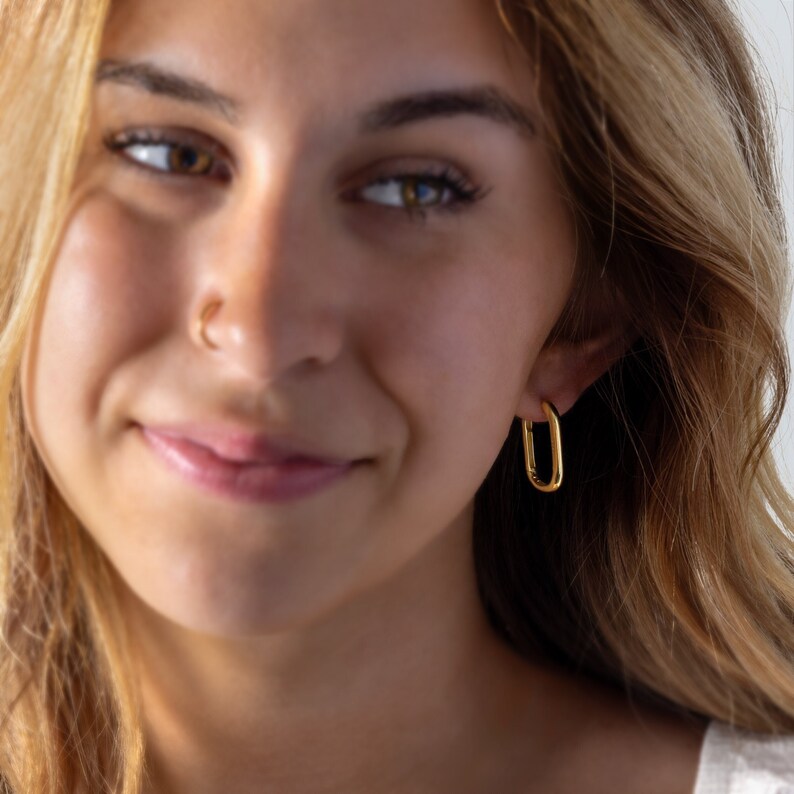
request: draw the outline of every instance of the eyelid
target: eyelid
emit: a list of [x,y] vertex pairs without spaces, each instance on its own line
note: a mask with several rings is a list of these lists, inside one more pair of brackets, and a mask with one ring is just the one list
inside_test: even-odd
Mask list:
[[467,169],[445,158],[434,155],[423,157],[412,156],[386,159],[377,162],[372,166],[358,170],[354,176],[345,180],[345,184],[340,193],[345,199],[371,204],[375,207],[388,207],[377,202],[369,202],[356,196],[367,187],[394,181],[406,181],[412,179],[443,184],[454,192],[458,199],[446,205],[426,207],[431,211],[441,211],[447,209],[460,209],[462,205],[473,203],[485,197],[492,190],[470,175]]
[[217,181],[229,181],[237,169],[235,159],[223,145],[200,133],[184,128],[172,128],[129,127],[118,131],[108,131],[103,134],[102,139],[105,146],[111,153],[119,156],[123,163],[154,177],[170,179],[194,179],[204,177],[212,179],[211,174],[188,174],[171,171],[149,166],[138,160],[125,156],[124,150],[135,145],[152,146],[188,147],[210,155],[213,161],[213,168],[220,164],[224,166],[224,178]]

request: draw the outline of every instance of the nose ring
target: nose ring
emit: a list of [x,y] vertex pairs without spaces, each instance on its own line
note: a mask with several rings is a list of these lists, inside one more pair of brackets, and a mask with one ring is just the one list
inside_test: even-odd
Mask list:
[[198,334],[201,339],[208,348],[215,350],[219,349],[218,346],[209,339],[206,333],[206,323],[210,315],[215,309],[221,305],[221,301],[215,300],[207,304],[202,310],[197,321],[197,328]]

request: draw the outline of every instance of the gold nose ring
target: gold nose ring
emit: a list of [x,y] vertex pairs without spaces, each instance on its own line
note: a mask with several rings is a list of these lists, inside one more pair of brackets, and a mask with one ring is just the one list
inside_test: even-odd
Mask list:
[[197,328],[199,336],[206,346],[211,349],[217,350],[218,346],[209,339],[206,333],[206,323],[210,314],[222,303],[216,299],[206,305],[201,312],[197,322]]

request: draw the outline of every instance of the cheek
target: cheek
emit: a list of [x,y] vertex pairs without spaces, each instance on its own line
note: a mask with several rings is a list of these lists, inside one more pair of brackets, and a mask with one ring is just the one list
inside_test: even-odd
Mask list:
[[406,420],[408,445],[403,463],[406,483],[429,492],[424,504],[439,504],[442,490],[449,502],[460,501],[476,490],[496,457],[508,433],[533,363],[564,305],[569,290],[572,257],[564,227],[558,223],[559,233],[549,234],[549,225],[515,234],[519,225],[507,218],[501,245],[496,235],[480,241],[469,239],[452,250],[436,251],[422,262],[389,262],[388,275],[372,295],[356,336],[370,341],[366,359],[376,362],[381,381]]
[[485,234],[462,234],[456,243],[445,243],[412,261],[388,262],[387,277],[370,304],[370,311],[362,324],[379,332],[369,334],[372,339],[388,339],[390,343],[371,357],[393,371],[393,384],[407,383],[421,404],[434,405],[436,412],[455,408],[464,420],[481,418],[485,407],[502,415],[508,424],[535,359],[561,312],[570,291],[575,257],[569,221],[561,208],[533,204],[529,197],[515,203],[516,209],[503,212]]
[[163,283],[169,270],[161,267],[159,280],[152,266],[163,261],[169,243],[154,229],[147,229],[108,198],[96,193],[83,196],[70,216],[39,312],[28,334],[24,353],[22,385],[26,420],[43,458],[57,463],[56,469],[77,462],[70,459],[85,443],[100,411],[103,392],[115,366],[146,346],[148,340],[157,335],[170,314],[166,300],[175,300],[173,286]]

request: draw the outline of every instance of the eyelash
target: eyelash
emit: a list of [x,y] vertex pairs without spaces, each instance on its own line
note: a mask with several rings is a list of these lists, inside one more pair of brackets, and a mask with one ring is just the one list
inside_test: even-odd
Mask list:
[[[212,177],[211,173],[224,153],[220,147],[204,143],[195,143],[188,138],[181,140],[150,129],[106,135],[103,140],[105,147],[112,153],[118,156],[124,164],[157,180],[189,179],[199,177],[217,178],[221,181],[228,181],[230,174],[228,167],[224,165],[222,177]],[[354,198],[363,189],[378,185],[413,181],[419,184],[431,184],[443,193],[450,190],[454,198],[446,203],[428,207],[404,206],[397,207],[379,202],[370,202],[385,209],[400,209],[412,219],[426,220],[428,213],[456,212],[484,197],[489,191],[470,183],[464,176],[448,165],[438,170],[430,169],[419,172],[402,171],[379,176],[369,182],[362,188],[345,192],[344,196],[352,200],[367,203],[366,199]],[[180,173],[150,166],[126,156],[124,152],[134,145],[143,146],[162,146],[195,150],[211,157],[212,163],[209,171],[195,174]]]

